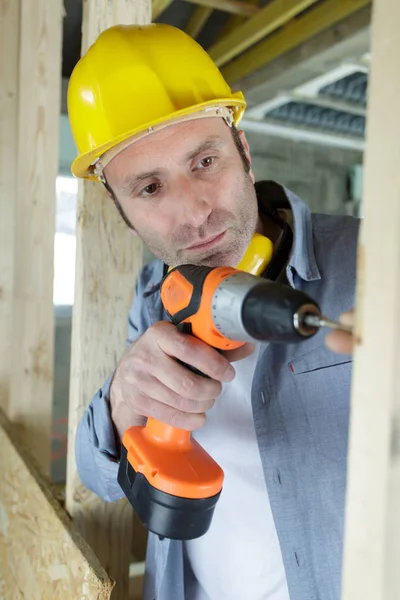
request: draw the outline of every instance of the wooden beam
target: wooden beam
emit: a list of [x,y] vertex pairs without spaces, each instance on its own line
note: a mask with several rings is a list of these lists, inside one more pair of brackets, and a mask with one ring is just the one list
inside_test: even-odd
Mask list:
[[155,21],[169,6],[172,2],[172,0],[152,0],[152,21]]
[[301,85],[310,80],[322,75],[347,61],[351,57],[360,57],[370,49],[369,29],[371,20],[371,3],[360,10],[326,30],[321,32],[293,49],[273,60],[257,71],[235,82],[234,88],[242,90],[245,95],[249,107],[259,105],[294,87]]
[[42,0],[21,3],[20,47],[19,54],[19,88],[17,198],[15,209],[14,248],[13,339],[9,416],[20,426],[22,436],[45,471],[49,471],[50,461],[50,440],[52,405],[53,343],[53,260],[55,216],[55,182],[58,171],[58,140],[60,105],[61,71],[61,47],[63,4],[61,0],[55,0],[49,3]]
[[52,490],[37,464],[18,438],[12,426],[0,409],[0,454],[3,458],[0,474],[0,589],[2,598],[48,598],[54,600],[69,600],[73,598],[108,600],[114,584],[109,578],[90,548],[73,529],[71,521],[57,500]]
[[[233,15],[226,20],[226,22],[220,30],[216,39],[215,42],[218,42],[235,29],[247,21],[247,17],[243,17],[239,15]],[[259,4],[259,0],[248,0],[248,2],[255,5]]]
[[400,145],[400,122],[398,118],[398,100],[400,93],[398,62],[400,51],[400,6],[397,0],[382,0],[374,3],[372,25],[372,61],[369,87],[364,186],[362,210],[364,216],[359,246],[356,333],[359,339],[355,352],[352,394],[346,517],[343,574],[343,600],[398,600],[400,596],[400,574],[398,562],[400,554],[400,329],[399,297],[400,281],[400,175],[399,165]]
[[18,74],[20,11],[20,0],[7,0],[0,3],[0,330],[2,334],[0,338],[0,407],[8,413],[11,372],[11,354],[13,334],[12,327],[14,250],[15,208],[17,201],[17,153],[18,131]]
[[232,14],[240,15],[249,17],[255,15],[258,11],[260,9],[249,2],[240,0],[185,0],[188,2],[202,6],[211,8]]
[[289,21],[298,14],[316,2],[316,0],[274,0],[260,10],[257,14],[224,38],[209,48],[208,52],[216,64],[220,67],[240,54],[275,30]]
[[273,34],[246,52],[240,57],[232,61],[220,70],[227,81],[231,84],[255,71],[281,55],[344,19],[356,11],[371,3],[371,0],[329,0],[325,1],[303,16],[286,25],[283,30]]
[[[103,187],[95,182],[79,181],[75,302],[73,313],[69,418],[69,442],[67,462],[67,508],[80,532],[93,549],[108,573],[116,582],[113,599],[125,600],[128,596],[133,511],[127,500],[112,504],[102,501],[83,486],[77,472],[74,450],[74,443],[77,426],[95,392],[115,368],[119,357],[125,352],[127,329],[127,316],[138,272],[142,265],[142,246],[122,221]],[[83,5],[82,53],[92,44],[102,30],[115,24],[150,24],[151,14],[151,0],[110,2],[106,0],[87,0]]]
[[196,39],[201,31],[208,20],[214,9],[207,7],[202,6],[198,6],[194,8],[194,9],[186,27],[184,31],[194,39]]

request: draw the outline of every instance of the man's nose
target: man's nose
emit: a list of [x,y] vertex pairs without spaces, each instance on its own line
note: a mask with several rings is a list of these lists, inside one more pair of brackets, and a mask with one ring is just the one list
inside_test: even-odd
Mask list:
[[202,186],[197,182],[191,182],[186,178],[182,178],[179,183],[179,207],[181,216],[182,224],[189,225],[198,228],[206,222],[212,210],[211,204]]

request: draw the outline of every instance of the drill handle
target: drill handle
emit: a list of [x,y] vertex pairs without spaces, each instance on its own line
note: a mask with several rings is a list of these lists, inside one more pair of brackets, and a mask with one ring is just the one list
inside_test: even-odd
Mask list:
[[[187,322],[183,322],[185,323],[179,323],[177,326],[178,331],[185,334],[189,335],[193,335],[192,332],[192,328],[191,323]],[[195,367],[178,359],[178,363],[179,363],[186,367],[187,368],[194,373],[204,377],[209,378],[209,376],[205,374],[201,371]]]

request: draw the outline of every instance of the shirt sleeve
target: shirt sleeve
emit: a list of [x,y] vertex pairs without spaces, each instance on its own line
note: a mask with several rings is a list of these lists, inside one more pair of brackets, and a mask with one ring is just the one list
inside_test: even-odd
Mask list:
[[95,395],[78,426],[75,441],[75,450],[78,473],[84,485],[106,501],[113,502],[123,497],[124,495],[117,481],[119,461],[119,444],[112,424],[109,407],[109,393],[112,377],[110,377]]
[[[75,451],[78,473],[84,485],[89,489],[105,500],[111,502],[121,499],[124,495],[117,481],[120,452],[120,441],[114,429],[110,414],[109,395],[113,374],[112,374],[94,396],[78,425],[75,441]],[[143,283],[141,275],[136,286],[134,298],[128,317],[128,345],[140,337],[149,324],[144,322],[143,313]]]

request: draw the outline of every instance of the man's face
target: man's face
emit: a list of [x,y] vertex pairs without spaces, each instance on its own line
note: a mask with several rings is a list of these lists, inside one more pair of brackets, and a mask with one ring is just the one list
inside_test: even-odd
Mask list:
[[[229,128],[221,118],[206,118],[175,125],[148,136],[126,148],[111,161],[104,171],[107,181],[137,233],[153,254],[171,266],[187,263],[214,266],[222,265],[236,266],[242,257],[256,228],[258,216],[257,201],[253,184],[253,172],[247,174]],[[243,134],[241,134],[247,153],[248,147]]]

